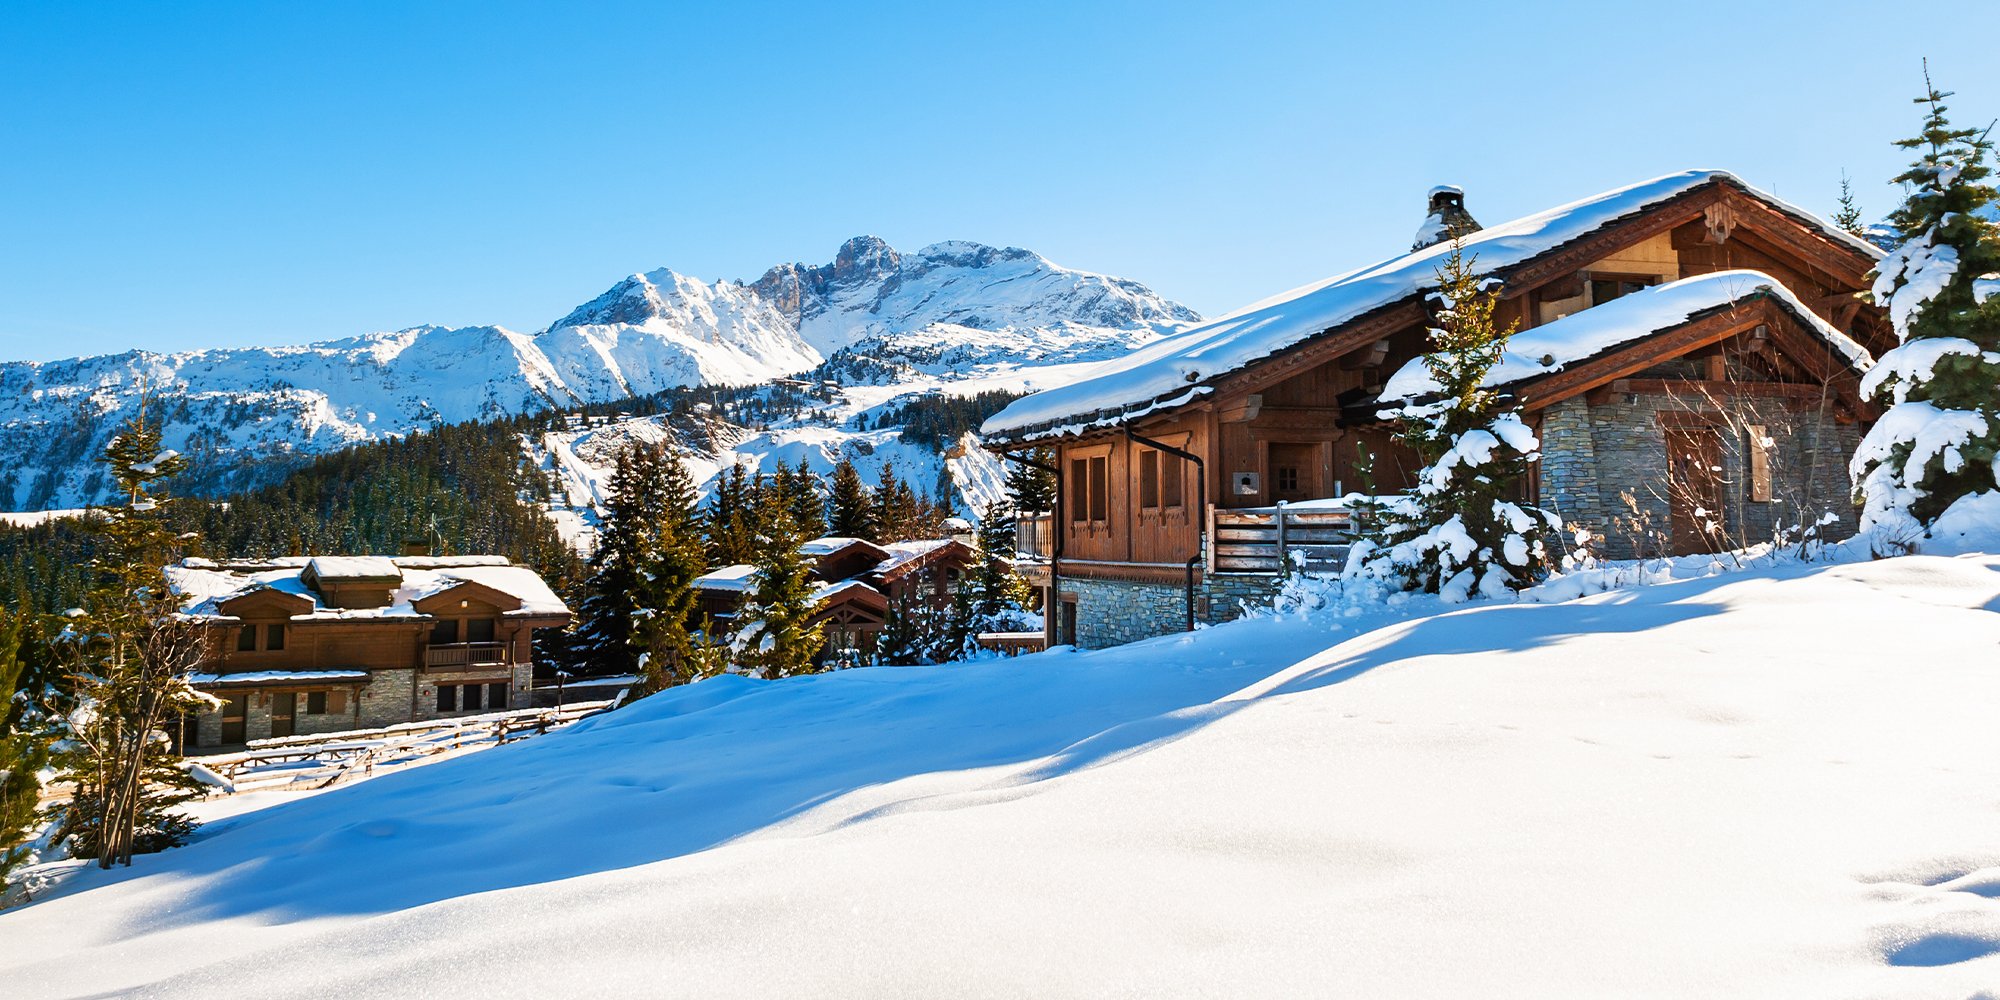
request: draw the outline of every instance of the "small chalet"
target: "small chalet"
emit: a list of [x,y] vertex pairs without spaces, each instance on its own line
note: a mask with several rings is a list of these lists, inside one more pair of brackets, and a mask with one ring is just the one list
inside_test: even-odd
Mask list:
[[195,685],[224,701],[221,710],[199,714],[181,736],[188,746],[243,745],[247,740],[358,729],[529,706],[532,631],[567,626],[571,613],[535,571],[498,556],[432,557],[321,557],[223,562],[191,558],[166,570],[188,613],[210,626],[210,642]]
[[[903,541],[879,545],[859,538],[822,537],[801,544],[800,553],[812,562],[814,576],[821,582],[814,596],[819,605],[814,620],[823,627],[825,642],[820,661],[858,663],[873,654],[891,606],[920,600],[940,609],[948,606],[976,552],[957,539]],[[697,611],[721,623],[732,620],[755,586],[755,566],[739,564],[716,569],[696,579]]]
[[1023,397],[984,424],[989,448],[1053,472],[1059,484],[1055,510],[1022,520],[1019,546],[1047,600],[1048,642],[1104,646],[1235,616],[1243,600],[1270,595],[1280,566],[1336,567],[1352,531],[1342,496],[1409,489],[1418,466],[1380,412],[1435,391],[1422,365],[1436,271],[1456,236],[1478,270],[1500,280],[1497,322],[1520,327],[1492,378],[1541,438],[1543,452],[1526,497],[1599,535],[1600,551],[1615,557],[1708,551],[1834,512],[1838,529],[1853,529],[1845,462],[1874,414],[1858,394],[1859,378],[1894,338],[1883,316],[1860,295],[1881,253],[1869,244],[1722,171],[1689,171],[1650,180],[1497,226],[1480,227],[1455,187],[1434,188],[1413,251],[1279,296],[1145,346],[1080,382]]

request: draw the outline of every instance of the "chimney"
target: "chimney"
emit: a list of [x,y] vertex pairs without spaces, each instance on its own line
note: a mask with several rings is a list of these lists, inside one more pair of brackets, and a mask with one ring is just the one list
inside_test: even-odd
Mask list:
[[1412,252],[1478,232],[1482,227],[1464,207],[1464,194],[1461,188],[1450,185],[1441,185],[1430,189],[1427,201],[1427,215],[1411,247]]

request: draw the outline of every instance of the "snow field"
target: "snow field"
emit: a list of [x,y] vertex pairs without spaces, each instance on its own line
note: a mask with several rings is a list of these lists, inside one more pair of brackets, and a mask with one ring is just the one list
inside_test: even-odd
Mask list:
[[1995,727],[2000,557],[1974,556],[1760,570],[1546,605],[1490,605],[1388,626],[1299,659],[1337,640],[1325,615],[1249,621],[1117,649],[932,669],[871,669],[765,684],[729,677],[659,695],[571,730],[255,813],[189,847],[78,881],[67,894],[0,917],[0,970],[28,996],[93,994],[459,995],[473,976],[487,995],[1158,995],[1963,997],[2000,982],[2000,727]]

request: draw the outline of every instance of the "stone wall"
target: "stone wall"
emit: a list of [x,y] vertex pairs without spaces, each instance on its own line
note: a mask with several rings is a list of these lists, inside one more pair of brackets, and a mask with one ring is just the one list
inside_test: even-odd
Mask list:
[[[1061,593],[1077,597],[1077,645],[1086,648],[1101,648],[1185,630],[1186,620],[1185,586],[1181,583],[1140,583],[1064,576],[1061,580]],[[1275,576],[1229,574],[1206,576],[1195,585],[1195,615],[1197,623],[1214,624],[1242,617],[1246,607],[1267,607],[1278,586]]]
[[[1579,395],[1543,411],[1540,500],[1543,505],[1602,536],[1601,554],[1617,559],[1670,553],[1671,514],[1662,413],[1712,416],[1722,452],[1722,520],[1729,545],[1750,545],[1771,540],[1777,527],[1813,522],[1826,512],[1837,518],[1826,530],[1827,537],[1846,537],[1857,528],[1846,465],[1859,440],[1859,425],[1839,423],[1812,403],[1746,394],[1717,398],[1691,392],[1683,394],[1612,394],[1594,405]],[[1749,426],[1764,427],[1771,478],[1771,500],[1751,500],[1749,464]]]
[[[498,711],[503,707],[483,705],[478,711],[436,712],[436,685],[478,683],[505,678],[509,683],[508,708],[529,707],[532,665],[526,663],[446,672],[420,672],[406,668],[375,670],[366,685],[338,687],[346,693],[346,703],[340,713],[307,714],[307,692],[334,688],[286,687],[297,692],[294,736],[380,728],[403,723]],[[271,710],[276,689],[254,689],[247,692],[246,740],[259,740],[271,737]],[[221,746],[221,711],[201,713],[196,720],[198,748]],[[222,698],[231,692],[219,690],[213,693]]]

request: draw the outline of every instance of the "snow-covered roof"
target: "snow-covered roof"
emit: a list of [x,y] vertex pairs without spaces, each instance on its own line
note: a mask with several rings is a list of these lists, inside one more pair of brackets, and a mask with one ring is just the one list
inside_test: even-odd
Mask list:
[[864,539],[839,536],[825,536],[802,543],[798,548],[801,553],[812,558],[821,558],[850,548],[861,547],[879,552],[881,547]]
[[306,567],[326,557],[255,562],[219,563],[203,559],[189,559],[165,569],[170,587],[181,596],[185,612],[202,618],[231,618],[220,609],[223,604],[261,590],[273,590],[309,600],[311,610],[291,616],[292,621],[347,619],[423,618],[412,604],[467,582],[480,584],[519,600],[520,608],[503,613],[509,617],[543,617],[569,614],[567,606],[533,568],[512,565],[503,557],[460,557],[439,568],[415,568],[408,559],[379,559],[392,564],[401,581],[384,608],[343,608],[331,605],[303,579]]
[[814,603],[827,602],[851,594],[866,594],[880,598],[884,597],[880,591],[860,580],[848,580],[824,584],[816,588],[813,594]]
[[691,585],[697,589],[719,591],[748,592],[754,587],[756,567],[748,564],[734,564],[714,570],[695,578]]
[[[1212,391],[1208,382],[1437,285],[1435,270],[1452,249],[1448,243],[1431,246],[1266,299],[1096,366],[1091,377],[1019,399],[983,424],[983,435],[1004,440],[1033,433],[1067,433],[1120,424],[1155,411],[1182,406]],[[1514,267],[1653,206],[1716,182],[1731,184],[1818,231],[1822,236],[1876,259],[1882,251],[1803,210],[1787,204],[1722,170],[1690,170],[1655,178],[1472,233],[1463,238],[1463,251],[1488,273]]]
[[311,571],[316,578],[322,580],[360,579],[365,580],[400,578],[401,569],[394,560],[388,557],[370,556],[315,556],[310,559],[305,568]]
[[371,675],[367,670],[332,669],[297,671],[273,670],[217,674],[213,673],[197,673],[190,676],[189,681],[198,686],[220,686],[258,684],[285,683],[366,681]]
[[[1499,363],[1489,373],[1483,385],[1496,388],[1559,371],[1570,364],[1591,358],[1608,350],[1677,327],[1702,314],[1752,298],[1767,297],[1775,301],[1847,360],[1857,372],[1865,372],[1874,361],[1864,348],[1814,314],[1777,279],[1756,270],[1732,270],[1701,275],[1637,291],[1550,323],[1517,332],[1511,337]],[[1381,400],[1408,400],[1432,394],[1440,389],[1419,357],[1406,363],[1385,384]]]
[[940,550],[953,545],[963,545],[954,539],[937,539],[933,540],[904,540],[886,544],[881,547],[889,552],[889,557],[875,566],[871,572],[880,575],[888,575],[909,564],[923,559]]

